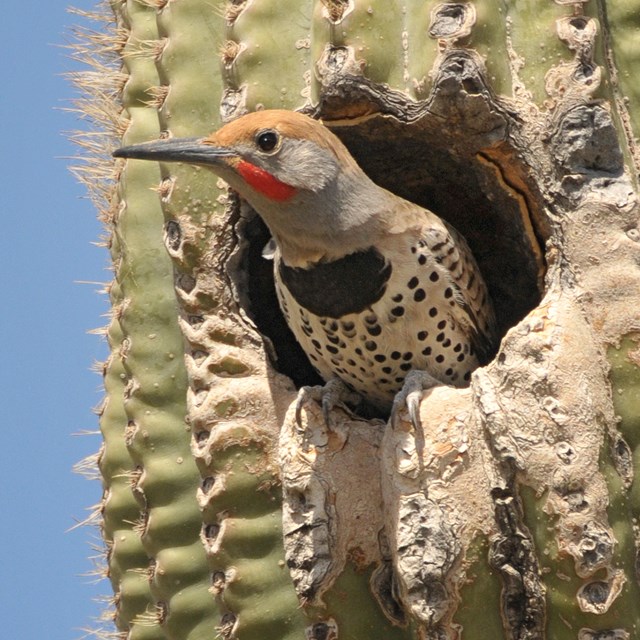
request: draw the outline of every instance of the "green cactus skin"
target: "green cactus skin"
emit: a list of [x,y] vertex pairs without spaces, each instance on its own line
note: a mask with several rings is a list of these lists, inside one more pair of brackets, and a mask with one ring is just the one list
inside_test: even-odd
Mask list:
[[590,13],[604,28],[601,42],[599,63],[606,67],[609,73],[608,97],[617,111],[621,124],[621,129],[625,132],[627,140],[627,151],[632,157],[637,175],[640,171],[640,152],[636,141],[640,135],[640,91],[632,70],[637,69],[640,62],[640,43],[637,36],[640,28],[640,18],[637,5],[634,1],[606,2],[601,0],[589,7]]
[[[217,576],[220,589],[218,596],[236,623],[234,638],[298,638],[303,634],[300,616],[296,611],[297,602],[289,581],[281,546],[280,490],[269,470],[257,471],[264,466],[265,451],[259,447],[238,444],[224,448],[216,448],[213,461],[206,471],[212,474],[199,493],[205,522],[217,523],[204,528],[205,545],[209,552],[212,575]],[[236,432],[236,436],[250,442],[251,434]]]
[[[512,1],[503,4],[508,39],[507,52],[511,60],[511,68],[515,71],[525,90],[530,93],[535,103],[541,105],[549,98],[546,89],[546,76],[551,68],[564,62],[569,62],[572,56],[564,44],[560,41],[556,32],[556,21],[568,13],[565,7],[559,6],[553,2],[537,3]],[[500,51],[494,52],[499,55]]]
[[[105,499],[102,507],[104,536],[109,544],[108,571],[116,596],[115,625],[130,640],[161,640],[167,638],[208,638],[216,627],[215,606],[209,594],[209,576],[200,538],[200,518],[194,491],[199,476],[189,449],[189,433],[184,422],[186,381],[182,356],[182,339],[178,326],[171,265],[162,240],[162,214],[152,189],[160,180],[157,166],[130,165],[121,173],[119,198],[111,206],[123,201],[127,206],[117,210],[110,221],[114,230],[110,244],[116,274],[110,291],[114,312],[108,334],[113,353],[105,368],[106,402],[100,418],[105,442],[99,462],[105,485]],[[122,56],[128,76],[123,93],[128,140],[156,138],[159,128],[152,89],[158,82],[153,56],[157,33],[154,8],[136,2],[112,4],[118,18],[119,38],[125,33]]]
[[[640,444],[640,414],[637,410],[637,406],[640,399],[640,361],[638,347],[640,337],[636,332],[623,337],[618,345],[610,348],[608,352],[608,358],[611,365],[610,379],[611,379],[615,412],[620,421],[620,431],[630,448],[633,456],[632,467],[635,471],[638,467],[638,448]],[[639,503],[640,479],[634,475],[629,488],[631,499],[627,507],[632,510],[633,519],[640,517]]]
[[[142,505],[141,542],[150,559],[150,586],[156,605],[150,616],[158,622],[167,638],[207,639],[214,632],[218,617],[209,593],[210,579],[200,538],[200,515],[194,491],[199,475],[189,447],[190,439],[186,422],[186,380],[182,356],[183,344],[177,321],[177,309],[173,287],[173,271],[162,239],[162,214],[151,188],[159,182],[158,168],[140,163],[129,163],[120,182],[120,207],[116,228],[126,249],[121,258],[117,275],[125,300],[119,319],[127,340],[122,354],[129,379],[126,391],[127,432],[129,451],[138,471],[133,490]],[[131,122],[125,138],[139,140],[138,135],[147,138],[158,130],[157,114],[147,104],[157,77],[152,55],[143,48],[135,55],[125,56],[131,75],[140,82],[128,84],[123,96],[123,103]],[[128,3],[126,9],[133,26],[135,17],[142,14],[144,24],[149,24],[149,8],[137,3]],[[132,47],[137,48],[142,40],[132,28],[129,38]],[[144,65],[144,70],[135,69],[136,64]]]
[[[139,625],[134,622],[154,607],[155,603],[150,591],[147,573],[149,559],[134,525],[140,519],[140,508],[131,491],[131,479],[133,472],[133,463],[125,443],[125,432],[127,418],[124,408],[124,391],[127,375],[118,354],[124,338],[118,321],[114,319],[108,330],[108,342],[113,352],[105,365],[104,384],[108,400],[99,413],[103,444],[98,463],[103,480],[105,495],[101,506],[102,518],[102,533],[108,548],[107,560],[108,566],[107,574],[116,595],[115,622],[117,629],[128,631],[132,640],[162,640],[164,635],[157,624]],[[114,282],[110,288],[110,299],[115,309],[121,305],[118,284]],[[110,251],[115,258],[118,253],[114,242]]]
[[[541,243],[552,237],[546,292],[552,302],[533,313],[505,338],[500,358],[473,380],[474,399],[468,413],[479,425],[487,472],[496,489],[513,491],[515,528],[534,562],[527,566],[522,595],[540,603],[530,629],[543,629],[549,639],[590,638],[588,630],[635,632],[640,625],[633,565],[638,544],[630,523],[638,519],[638,483],[624,476],[623,440],[635,453],[634,340],[622,341],[620,351],[609,350],[615,411],[622,419],[617,433],[602,394],[589,426],[592,443],[586,490],[608,488],[608,509],[599,495],[590,515],[617,538],[611,561],[598,572],[578,577],[574,564],[581,555],[560,539],[579,515],[568,500],[566,512],[548,497],[561,486],[527,459],[515,470],[521,444],[509,450],[510,439],[528,416],[509,422],[495,409],[484,414],[492,384],[508,392],[513,376],[546,385],[541,360],[563,369],[551,348],[535,346],[541,325],[554,327],[559,307],[568,317],[590,316],[589,299],[606,300],[611,288],[589,279],[594,258],[583,259],[579,251],[590,242],[580,227],[605,201],[631,241],[629,181],[612,151],[609,168],[598,165],[599,134],[626,132],[628,167],[637,159],[638,103],[630,74],[637,48],[632,43],[637,20],[625,3],[591,2],[587,6],[491,0],[458,3],[364,0],[287,1],[111,0],[126,43],[121,54],[128,80],[120,98],[128,121],[124,144],[154,139],[163,131],[175,136],[203,136],[241,113],[267,108],[303,109],[328,120],[353,120],[337,133],[355,148],[377,134],[366,118],[380,110],[398,117],[374,120],[379,127],[413,126],[423,140],[439,143],[433,122],[451,112],[452,138],[421,160],[441,157],[495,197],[498,192],[524,210]],[[506,622],[501,614],[510,565],[496,563],[496,543],[509,537],[489,521],[464,532],[458,578],[444,574],[441,587],[449,599],[433,626],[417,615],[404,626],[394,626],[383,615],[368,587],[373,568],[350,561],[317,601],[299,603],[287,565],[291,551],[283,549],[278,451],[292,444],[277,437],[296,392],[288,380],[274,371],[259,336],[241,311],[229,285],[243,227],[238,203],[210,173],[188,167],[130,161],[121,172],[111,249],[117,276],[110,293],[115,310],[108,337],[114,352],[105,368],[106,403],[100,417],[105,443],[99,462],[106,490],[102,516],[119,631],[130,640],[293,639],[329,637],[334,624],[340,638],[427,638],[433,627],[446,638],[526,638],[527,619]],[[617,569],[628,578],[599,614],[580,610],[579,589],[612,579]],[[626,320],[605,329],[595,320],[578,331],[596,354],[630,329]],[[460,88],[438,85],[452,60],[473,78]],[[518,435],[533,458],[554,440],[531,429]],[[562,264],[575,260],[579,293],[559,282],[570,279]],[[576,432],[558,425],[553,437],[577,444]],[[424,477],[425,495],[450,479]],[[579,136],[585,122],[598,121],[584,145]],[[568,415],[579,424],[577,408],[567,405]],[[476,124],[460,140],[465,121]],[[518,370],[513,354],[530,365]],[[379,457],[396,455],[382,444]],[[566,463],[563,474],[581,473]],[[343,85],[349,85],[348,99],[339,95]],[[459,464],[469,463],[463,446]]]
[[486,637],[498,640],[503,640],[505,636],[499,612],[500,582],[496,573],[487,561],[488,549],[485,541],[478,540],[468,551],[468,559],[470,564],[467,570],[468,580],[461,590],[460,596],[465,605],[459,608],[454,618],[454,624],[459,625],[463,631],[473,629],[477,622],[478,611],[482,611],[482,626]]
[[324,51],[328,44],[335,47],[349,47],[353,49],[355,60],[365,76],[376,83],[386,83],[393,87],[405,87],[403,68],[404,64],[403,41],[402,32],[406,15],[401,2],[393,1],[383,5],[368,2],[364,0],[356,0],[339,21],[333,22],[327,7],[320,2],[316,3],[315,17],[316,50]]
[[[113,352],[105,366],[104,383],[108,401],[100,412],[100,424],[104,442],[99,459],[99,467],[103,480],[105,495],[101,506],[102,518],[102,532],[108,547],[108,574],[116,597],[115,624],[118,629],[128,631],[132,639],[141,640],[163,639],[164,635],[157,624],[139,625],[134,622],[154,607],[155,603],[150,591],[147,574],[149,559],[134,525],[140,518],[140,508],[131,491],[131,479],[133,472],[133,463],[125,443],[126,414],[124,410],[124,381],[127,375],[117,354],[122,344],[122,333],[118,322],[114,320],[109,327],[108,340]],[[115,309],[120,305],[117,283],[113,283],[110,297]],[[117,254],[112,246],[112,256]]]
[[637,37],[640,21],[636,4],[632,1],[628,0],[623,2],[598,3],[602,8],[606,7],[607,26],[611,29],[610,44],[613,50],[614,60],[619,71],[618,79],[621,95],[628,97],[628,106],[636,135],[640,130],[640,90],[631,70],[636,69],[640,61],[640,44]]
[[[133,640],[164,640],[166,636],[153,616],[156,603],[149,586],[149,556],[142,543],[138,527],[141,517],[141,508],[132,491],[135,465],[126,443],[128,416],[125,407],[126,388],[130,378],[124,365],[123,350],[128,339],[120,322],[125,297],[118,269],[124,259],[127,244],[115,232],[109,239],[108,246],[117,276],[107,288],[113,310],[110,323],[105,332],[112,353],[102,367],[106,398],[99,410],[103,446],[98,456],[98,466],[103,479],[103,498],[99,508],[101,516],[101,529],[106,545],[106,574],[111,582],[114,594],[113,621],[121,636]],[[87,50],[96,52],[92,58],[98,72],[80,76],[75,80],[86,97],[80,105],[81,111],[92,119],[102,131],[103,139],[107,143],[121,136],[121,114],[111,96],[122,91],[124,77],[112,66],[111,57],[115,52],[119,56],[126,47],[123,23],[119,21],[115,26],[108,25],[105,35],[94,32],[81,32],[77,52],[78,57],[85,62]],[[114,216],[113,189],[109,186],[113,177],[104,167],[103,161],[91,155],[95,152],[95,139],[88,138],[88,164],[78,170],[81,180],[87,184],[90,193],[108,229],[117,223]],[[126,28],[136,32],[142,40],[153,35],[134,18]],[[133,131],[141,124],[135,114],[129,125]],[[157,135],[157,127],[146,128],[147,135]],[[103,14],[91,16],[107,24]],[[137,72],[150,70],[134,64]],[[132,71],[128,79],[136,76]]]
[[[547,637],[562,640],[572,640],[575,636],[575,629],[583,627],[603,632],[618,628],[629,630],[637,629],[640,622],[640,614],[636,604],[640,595],[637,583],[631,580],[625,583],[620,594],[607,611],[597,615],[580,610],[575,596],[583,582],[576,576],[573,560],[565,555],[559,553],[553,537],[554,521],[544,512],[542,502],[537,500],[533,492],[525,489],[522,493],[528,522],[531,526],[537,546],[540,550],[541,566],[545,576],[548,611],[562,612],[561,616],[553,615],[548,616],[546,629]],[[628,518],[616,518],[615,514],[620,512],[620,500],[625,500],[619,478],[610,460],[603,456],[602,469],[609,484],[612,500],[609,511],[611,525],[617,542],[612,565],[626,575],[633,575],[633,536]]]
[[[638,550],[640,543],[637,526],[640,516],[640,479],[638,475],[640,451],[640,413],[637,406],[640,401],[640,335],[635,332],[621,337],[618,345],[610,347],[607,354],[611,366],[610,375],[612,389],[614,410],[619,421],[618,429],[627,446],[619,441],[612,442],[611,448],[615,450],[626,449],[625,458],[628,466],[625,474],[613,466],[610,460],[606,459],[611,500],[610,515],[613,529],[620,546],[620,555],[626,575],[633,576],[637,571]],[[633,599],[632,609],[636,614],[636,629],[640,628],[638,617],[637,604],[639,600],[637,581],[630,581],[630,585],[625,585]]]
[[[293,110],[301,107],[308,101],[311,78],[313,74],[309,28],[311,3],[289,0],[275,5],[271,3],[250,3],[232,20],[228,21],[222,55],[222,66],[231,70],[223,76],[227,90],[232,91],[243,89],[246,108],[253,111],[267,106]],[[285,27],[276,33],[263,27],[272,20],[278,20]],[[264,83],[264,77],[274,78],[274,83]]]

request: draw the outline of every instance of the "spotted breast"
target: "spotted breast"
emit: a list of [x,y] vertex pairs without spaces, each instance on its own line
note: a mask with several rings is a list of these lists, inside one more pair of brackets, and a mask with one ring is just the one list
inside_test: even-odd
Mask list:
[[495,323],[485,284],[465,242],[454,230],[438,219],[437,223],[388,237],[384,242],[331,262],[319,262],[307,268],[289,268],[276,252],[275,276],[279,302],[289,325],[319,374],[326,380],[336,376],[378,409],[388,411],[396,394],[402,387],[408,371],[415,369],[423,370],[442,383],[455,386],[467,386],[473,369],[489,360],[495,345]]

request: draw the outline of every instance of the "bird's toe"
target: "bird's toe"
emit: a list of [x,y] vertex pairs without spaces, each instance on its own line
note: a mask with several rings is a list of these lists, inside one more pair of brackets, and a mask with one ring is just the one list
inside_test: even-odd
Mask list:
[[421,370],[413,370],[408,373],[406,377],[402,388],[396,395],[394,399],[391,414],[391,423],[393,428],[396,428],[400,420],[399,413],[406,409],[413,427],[419,434],[422,430],[422,427],[419,409],[423,391],[442,384],[442,383],[425,371]]
[[307,403],[311,401],[317,402],[321,405],[324,422],[329,429],[332,429],[334,423],[332,413],[333,409],[338,406],[347,409],[346,404],[358,404],[361,399],[359,395],[355,393],[343,382],[336,377],[331,379],[324,385],[302,387],[298,393],[295,412],[296,422],[300,428],[302,425],[302,410]]

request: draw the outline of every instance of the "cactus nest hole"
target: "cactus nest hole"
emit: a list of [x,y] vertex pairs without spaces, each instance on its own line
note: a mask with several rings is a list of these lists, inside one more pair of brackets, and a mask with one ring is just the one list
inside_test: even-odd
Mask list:
[[[540,222],[542,206],[526,167],[518,165],[517,152],[504,132],[498,135],[490,126],[483,135],[465,130],[465,122],[459,122],[448,129],[441,117],[429,113],[410,123],[391,117],[369,117],[351,124],[325,122],[342,140],[363,169],[375,182],[396,194],[431,210],[450,223],[466,238],[480,266],[494,303],[501,336],[538,305],[542,295],[545,266],[543,248],[546,235]],[[262,334],[267,337],[273,346],[275,368],[292,379],[297,386],[322,383],[286,325],[278,306],[273,283],[272,263],[262,258],[261,251],[269,239],[269,231],[256,215],[244,225],[243,235],[247,241],[243,264],[248,276],[247,310]]]

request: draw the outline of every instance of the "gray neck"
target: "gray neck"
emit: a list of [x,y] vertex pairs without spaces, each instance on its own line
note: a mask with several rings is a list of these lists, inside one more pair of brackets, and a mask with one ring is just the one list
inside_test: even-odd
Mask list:
[[393,208],[394,196],[376,185],[365,174],[356,175],[352,172],[344,172],[318,192],[303,191],[284,207],[270,206],[270,215],[264,217],[280,248],[283,260],[290,266],[303,266],[322,259],[333,260],[369,247],[377,241],[385,231],[389,215]]

